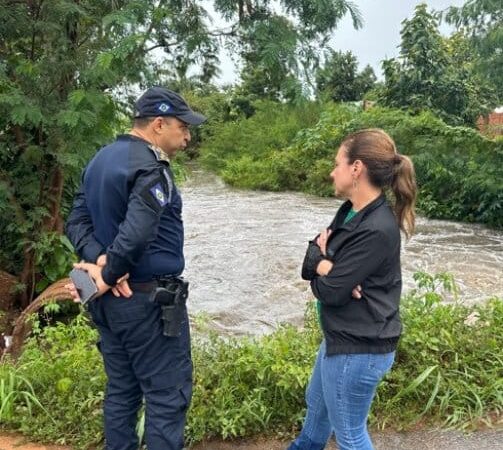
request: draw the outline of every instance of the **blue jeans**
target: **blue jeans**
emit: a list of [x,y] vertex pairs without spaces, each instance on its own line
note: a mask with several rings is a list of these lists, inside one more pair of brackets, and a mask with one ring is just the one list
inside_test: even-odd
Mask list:
[[289,446],[288,450],[323,450],[332,432],[334,432],[340,450],[374,450],[367,429],[367,418],[377,385],[393,364],[395,353],[379,354],[339,354],[330,356],[326,356],[326,344],[324,340],[320,347],[311,379],[306,392],[307,411],[303,428],[296,440]]

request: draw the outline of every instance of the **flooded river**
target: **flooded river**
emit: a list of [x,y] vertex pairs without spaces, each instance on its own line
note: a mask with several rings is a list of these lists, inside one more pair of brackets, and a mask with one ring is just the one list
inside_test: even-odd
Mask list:
[[[220,331],[235,334],[257,334],[270,331],[281,321],[301,325],[306,301],[312,298],[308,283],[300,279],[300,268],[308,240],[324,227],[328,226],[341,202],[334,199],[314,197],[299,193],[274,193],[236,190],[227,186],[212,174],[195,170],[182,189],[186,235],[186,276],[191,282],[190,309],[192,313],[205,312],[210,318],[212,327]],[[465,302],[483,301],[491,296],[503,296],[503,232],[476,225],[418,218],[417,232],[410,241],[403,245],[402,263],[405,291],[414,286],[412,276],[415,271],[422,270],[431,273],[447,271],[454,275],[461,289],[461,300]]]

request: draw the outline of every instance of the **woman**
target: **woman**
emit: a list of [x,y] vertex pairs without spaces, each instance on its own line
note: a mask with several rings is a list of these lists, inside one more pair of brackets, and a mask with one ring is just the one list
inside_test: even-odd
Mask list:
[[[350,135],[340,145],[331,174],[336,196],[348,199],[338,211],[331,225],[309,244],[302,270],[302,277],[311,281],[311,288],[320,305],[320,318],[324,336],[306,394],[307,410],[304,426],[298,438],[290,445],[289,450],[322,450],[333,431],[341,450],[373,450],[367,427],[367,418],[377,385],[392,365],[401,329],[399,310],[402,283],[400,261],[400,228],[409,238],[414,231],[416,187],[413,165],[409,158],[397,152],[394,142],[384,131],[377,129],[366,129]],[[395,199],[392,206],[386,201],[385,192],[389,187]]]

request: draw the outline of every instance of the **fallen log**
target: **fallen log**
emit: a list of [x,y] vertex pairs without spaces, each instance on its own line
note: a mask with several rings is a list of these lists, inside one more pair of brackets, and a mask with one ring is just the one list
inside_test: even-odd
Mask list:
[[22,347],[32,328],[30,320],[31,316],[39,311],[45,304],[55,301],[67,301],[71,299],[68,290],[63,286],[71,282],[69,278],[65,278],[54,283],[48,287],[26,308],[22,312],[15,322],[11,338],[10,345],[5,348],[2,357],[2,361],[8,354],[13,360],[17,359],[22,352]]

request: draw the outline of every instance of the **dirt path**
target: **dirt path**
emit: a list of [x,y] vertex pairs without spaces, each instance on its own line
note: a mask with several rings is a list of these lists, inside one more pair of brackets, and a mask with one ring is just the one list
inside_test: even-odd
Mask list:
[[[379,433],[372,433],[373,442],[376,450],[503,450],[503,430],[482,431],[470,434],[452,431],[439,431],[433,430],[402,433],[391,432]],[[190,450],[286,450],[288,443],[272,440],[264,441],[243,441],[231,443],[212,442],[199,444]],[[335,450],[336,446],[331,442],[325,450]]]
[[[376,450],[503,450],[503,430],[489,430],[466,434],[454,431],[440,431],[436,430],[401,433],[392,432],[380,433],[373,433],[373,439]],[[198,444],[190,450],[286,450],[288,443],[276,440],[256,440],[252,441],[221,442],[215,441]],[[56,446],[48,446],[40,444],[28,443],[23,436],[10,434],[0,434],[0,450],[70,450],[70,447]],[[336,450],[335,444],[331,443],[326,450]]]
[[21,435],[16,434],[6,434],[2,433],[0,436],[0,450],[69,450],[69,447],[57,446],[47,446],[40,444],[32,443],[28,443],[25,437]]

